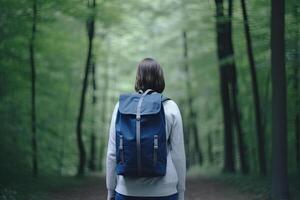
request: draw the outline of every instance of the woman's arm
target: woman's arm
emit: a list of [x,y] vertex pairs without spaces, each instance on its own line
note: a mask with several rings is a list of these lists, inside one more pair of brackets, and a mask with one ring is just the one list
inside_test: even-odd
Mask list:
[[111,120],[109,132],[109,136],[107,152],[106,163],[106,184],[108,192],[107,199],[109,200],[113,198],[114,196],[114,192],[117,182],[117,177],[115,168],[116,166],[116,158],[115,139],[115,125],[116,117],[118,109],[118,103],[117,103],[114,109]]
[[171,131],[170,139],[171,149],[170,151],[172,159],[173,162],[178,176],[179,181],[177,186],[178,194],[178,200],[184,200],[185,183],[186,175],[186,161],[184,143],[184,141],[182,119],[180,111],[175,102],[174,104],[174,108],[171,110],[175,111],[173,116],[174,118]]

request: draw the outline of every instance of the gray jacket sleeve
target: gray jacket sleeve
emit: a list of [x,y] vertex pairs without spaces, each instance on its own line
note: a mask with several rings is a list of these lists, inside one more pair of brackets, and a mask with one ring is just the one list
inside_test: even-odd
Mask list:
[[118,107],[119,103],[117,103],[114,109],[111,120],[109,131],[109,135],[107,152],[106,163],[106,184],[108,193],[107,198],[108,199],[112,199],[110,198],[114,197],[114,192],[117,182],[117,176],[115,168],[116,168],[116,160],[115,141],[115,124]]
[[175,105],[173,109],[173,123],[172,125],[170,139],[171,149],[170,151],[172,159],[173,162],[179,179],[177,187],[178,195],[178,200],[184,200],[185,183],[186,177],[186,161],[184,143],[183,127],[181,114],[179,109],[175,102]]

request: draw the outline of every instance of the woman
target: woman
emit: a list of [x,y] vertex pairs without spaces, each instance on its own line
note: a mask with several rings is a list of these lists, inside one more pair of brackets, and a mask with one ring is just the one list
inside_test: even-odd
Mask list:
[[[179,108],[173,100],[168,100],[163,102],[163,106],[165,117],[166,131],[166,135],[168,143],[167,148],[168,149],[165,175],[160,177],[130,177],[116,174],[116,134],[115,130],[116,117],[119,107],[119,103],[116,104],[113,112],[110,126],[106,165],[106,173],[107,171],[106,181],[108,192],[108,200],[116,199],[117,200],[141,200],[145,199],[152,200],[183,200],[185,188],[186,166],[182,120]],[[165,87],[163,71],[160,65],[153,58],[145,58],[138,64],[135,86],[135,90],[144,92],[149,89],[151,89],[158,93],[162,93]]]

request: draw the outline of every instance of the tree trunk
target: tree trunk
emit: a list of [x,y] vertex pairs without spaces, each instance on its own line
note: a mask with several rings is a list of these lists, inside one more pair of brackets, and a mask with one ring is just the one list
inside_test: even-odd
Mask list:
[[189,128],[188,129],[189,133],[186,134],[190,135],[192,130],[193,133],[194,141],[196,157],[196,162],[198,162],[201,166],[203,162],[203,156],[199,141],[197,122],[197,114],[193,109],[193,103],[192,90],[190,82],[188,59],[188,51],[187,34],[185,30],[184,29],[182,34],[183,38],[183,47],[184,69],[186,76],[186,86],[187,92],[188,112],[188,116],[190,124],[189,122],[188,124]]
[[243,174],[247,174],[249,172],[249,168],[247,158],[247,147],[244,140],[244,134],[241,126],[240,119],[240,114],[237,104],[238,106],[237,99],[236,88],[233,88],[234,93],[233,94],[233,106],[235,122],[236,127],[237,131],[238,148],[239,152],[240,162],[241,170]]
[[250,69],[251,75],[252,84],[253,98],[255,110],[256,129],[257,135],[258,154],[259,162],[259,168],[261,175],[265,175],[266,173],[266,169],[265,148],[265,138],[262,123],[260,104],[260,98],[258,86],[256,73],[256,69],[253,52],[252,46],[252,42],[250,33],[250,29],[249,24],[245,0],[241,0],[242,12],[243,13],[244,27],[245,34],[247,47],[247,51]]
[[85,99],[88,82],[89,69],[91,64],[92,59],[93,43],[94,34],[95,18],[95,10],[94,10],[96,6],[95,0],[94,0],[92,4],[93,5],[89,5],[89,8],[93,9],[93,11],[92,15],[88,17],[87,23],[88,43],[88,50],[85,68],[84,75],[84,79],[83,79],[81,96],[80,103],[79,114],[77,120],[76,132],[77,136],[77,141],[79,153],[79,161],[77,175],[83,175],[85,171],[86,161],[86,153],[84,144],[82,136],[82,124],[84,115],[85,103]]
[[[96,155],[95,157],[96,149],[96,137],[94,133],[93,132],[90,137],[90,155],[89,166],[88,166],[90,171],[95,171],[96,169],[95,163]],[[94,132],[94,130],[92,131]]]
[[35,40],[36,34],[37,14],[37,0],[33,0],[32,15],[33,13],[32,20],[32,24],[31,37],[29,43],[30,64],[31,68],[31,118],[31,122],[32,140],[31,138],[32,146],[32,160],[33,172],[33,176],[37,177],[38,175],[38,161],[37,157],[38,151],[37,145],[36,130],[36,103],[35,99],[36,95],[36,74],[35,53]]
[[106,125],[107,121],[106,119],[107,115],[107,102],[109,83],[108,65],[108,61],[105,67],[105,71],[103,79],[104,80],[102,96],[102,111],[101,120],[102,124],[101,131],[102,132],[100,136],[100,153],[99,160],[100,158],[99,170],[102,171],[103,169],[103,164],[102,162],[104,158],[105,146],[105,136],[107,129]]
[[234,148],[233,141],[233,122],[231,114],[230,87],[230,74],[228,68],[232,67],[228,62],[228,61],[232,55],[229,54],[228,47],[228,32],[228,19],[224,15],[223,0],[215,0],[216,6],[216,20],[217,42],[217,51],[219,63],[220,83],[220,88],[222,105],[223,111],[224,133],[224,161],[223,172],[234,172],[235,170]]
[[210,133],[207,137],[207,144],[208,158],[209,163],[212,164],[214,163],[214,160],[213,147],[211,136]]
[[287,117],[286,82],[285,59],[284,24],[284,15],[285,5],[284,7],[285,0],[272,0],[271,29],[271,60],[272,72],[271,70],[272,78],[272,97],[273,101],[272,106],[273,110],[272,117],[273,147],[272,183],[271,190],[271,198],[275,200],[289,199],[288,185],[287,170]]
[[191,112],[190,117],[190,118],[192,121],[192,125],[191,129],[192,128],[195,145],[196,161],[200,165],[202,165],[203,161],[203,156],[202,151],[200,145],[198,133],[198,128],[196,122],[197,116],[195,112],[189,111]]
[[241,115],[238,102],[238,92],[237,77],[235,60],[234,55],[234,51],[232,35],[232,28],[233,6],[233,1],[229,0],[228,13],[228,19],[226,23],[226,32],[227,37],[226,41],[229,43],[226,45],[228,49],[228,58],[231,58],[231,61],[227,64],[231,67],[228,67],[229,73],[229,77],[231,85],[232,107],[232,111],[234,122],[234,123],[236,127],[238,146],[238,150],[240,158],[239,160],[240,162],[241,170],[243,174],[248,174],[249,170],[247,159],[247,147],[244,140],[244,134],[242,128],[240,118],[241,120]]
[[[59,157],[58,170],[61,176],[63,175],[64,164],[65,154],[65,145],[66,137],[67,135],[65,134],[67,129],[66,121],[64,124],[63,122],[63,131],[62,138],[60,138],[61,142],[61,145],[59,153]],[[71,89],[69,89],[67,95],[67,101],[65,102],[64,115],[64,120],[67,121],[68,119],[68,114],[70,109],[69,106],[71,94]],[[70,81],[70,86],[72,85],[72,81]]]
[[299,102],[299,63],[300,65],[299,58],[300,60],[299,53],[299,22],[298,5],[299,1],[294,1],[293,11],[293,15],[295,22],[294,27],[295,25],[296,29],[294,33],[294,38],[293,45],[294,43],[293,61],[294,75],[293,79],[294,79],[293,83],[293,87],[295,96],[295,116],[294,120],[295,136],[295,140],[296,160],[296,171],[299,172],[300,168],[300,129]]
[[89,166],[89,170],[91,171],[95,171],[96,169],[96,142],[95,123],[95,112],[97,99],[96,94],[96,67],[95,60],[93,57],[92,70],[92,89],[93,87],[92,94],[93,92],[92,101],[92,110],[93,114],[92,119],[92,131],[90,139],[90,149]]
[[[103,163],[105,148],[106,148],[105,143],[106,145],[105,139],[106,131],[108,131],[106,124],[107,124],[107,118],[108,98],[109,86],[110,82],[109,81],[110,75],[109,77],[110,58],[108,54],[106,57],[106,62],[104,66],[103,67],[104,72],[103,75],[103,80],[102,97],[102,104],[101,123],[101,128],[100,137],[99,135],[100,141],[99,164],[99,170],[102,171],[103,169]],[[107,52],[109,52],[111,47],[110,37],[108,35],[104,35],[102,39],[105,40],[106,38],[107,42]]]

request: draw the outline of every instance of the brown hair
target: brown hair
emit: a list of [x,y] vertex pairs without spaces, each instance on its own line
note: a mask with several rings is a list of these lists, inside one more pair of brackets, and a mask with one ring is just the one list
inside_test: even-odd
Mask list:
[[136,78],[135,85],[135,89],[138,93],[139,90],[146,91],[147,89],[151,89],[159,93],[162,93],[165,87],[165,83],[164,78],[163,71],[159,63],[155,60],[151,58],[145,58],[138,64]]

